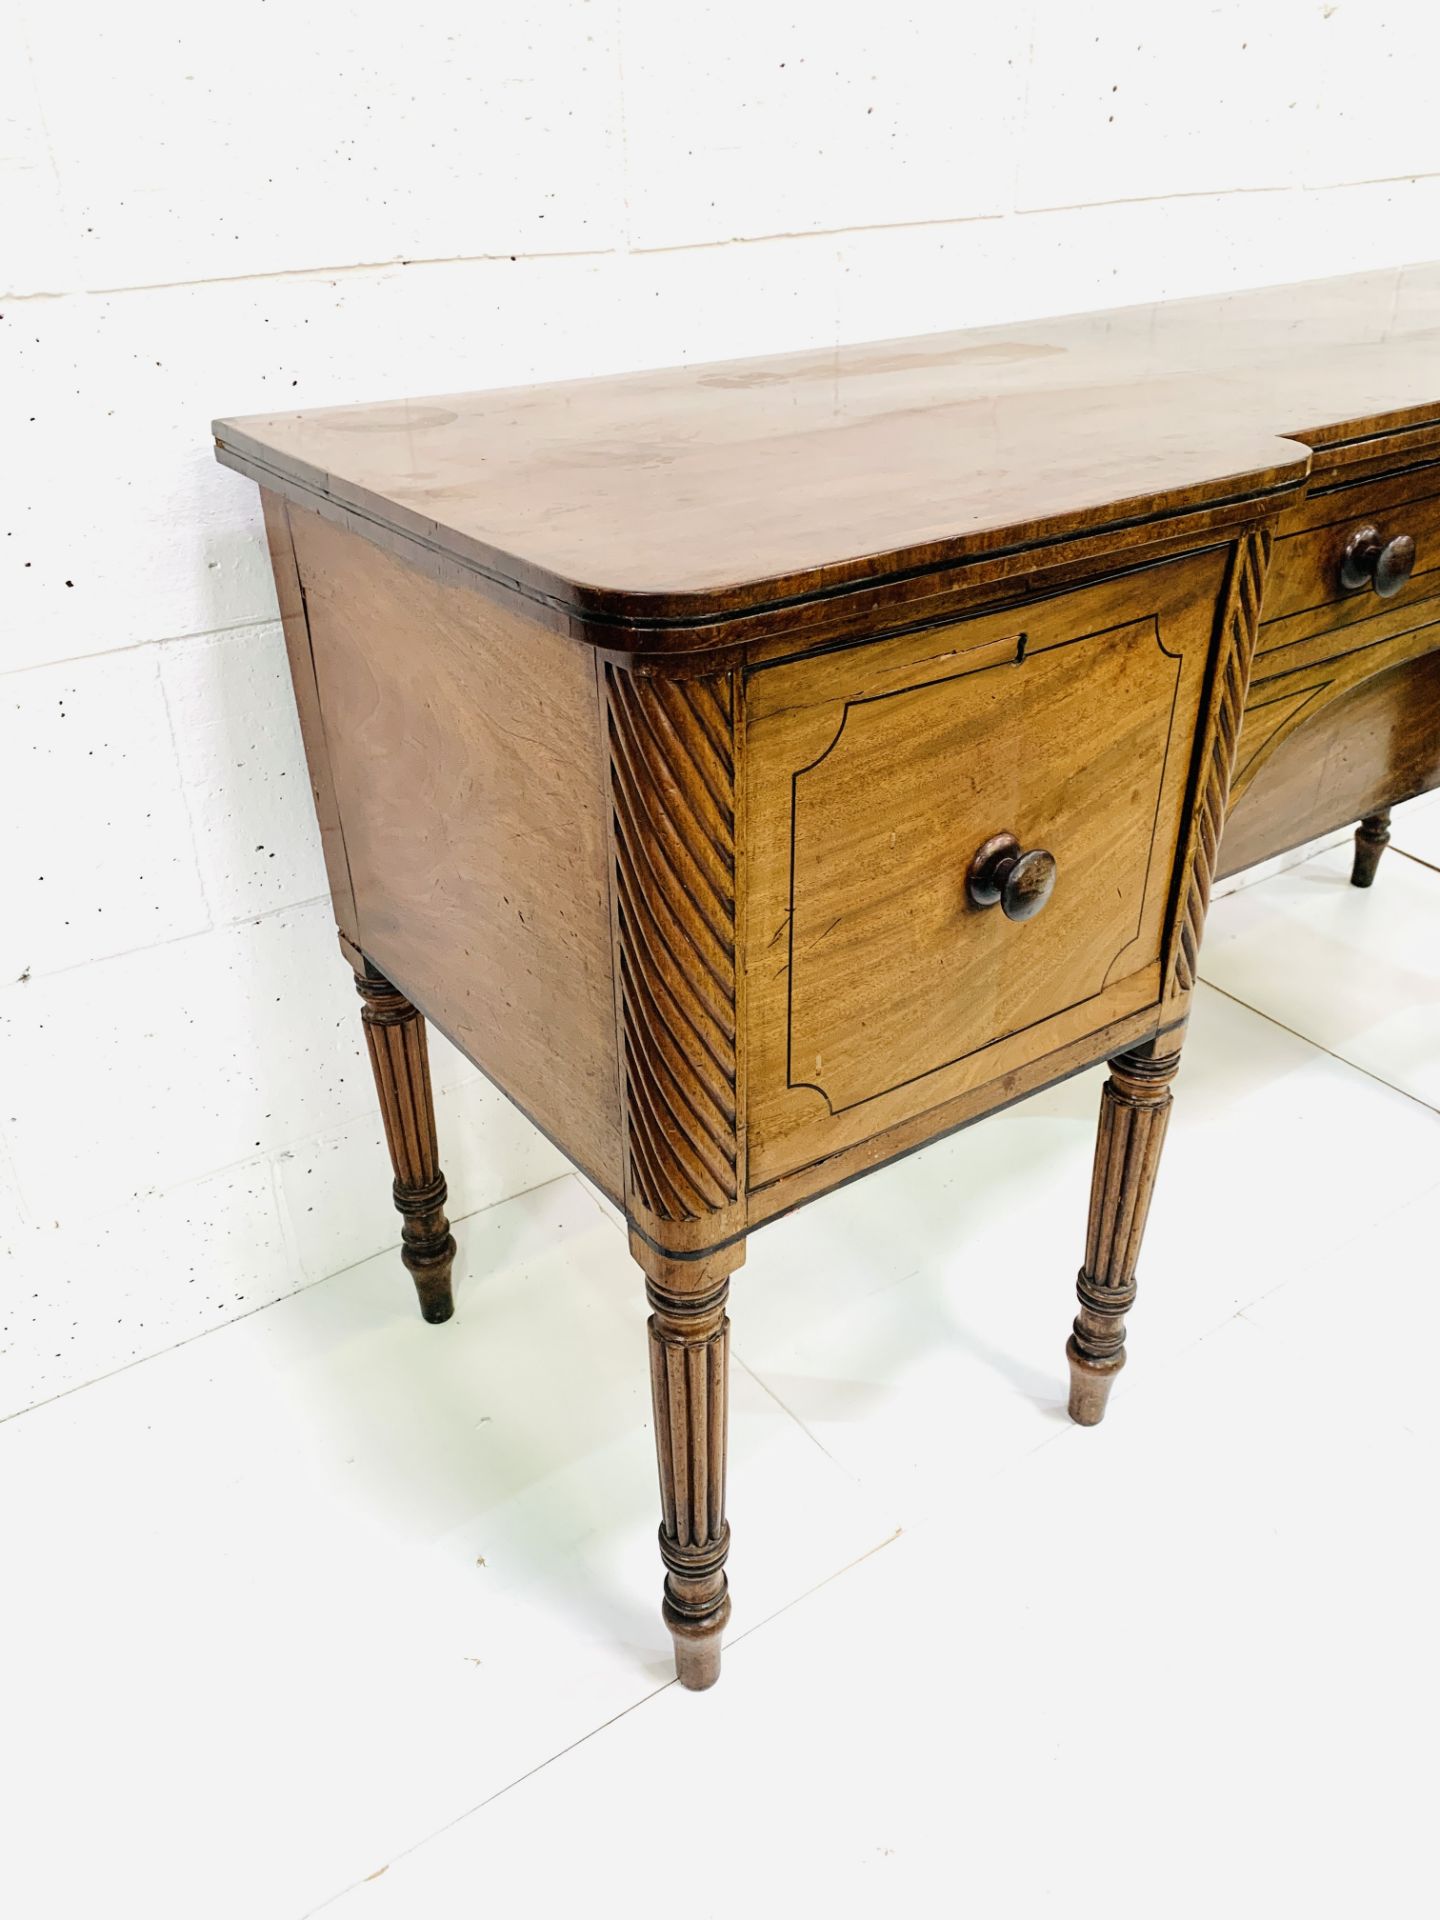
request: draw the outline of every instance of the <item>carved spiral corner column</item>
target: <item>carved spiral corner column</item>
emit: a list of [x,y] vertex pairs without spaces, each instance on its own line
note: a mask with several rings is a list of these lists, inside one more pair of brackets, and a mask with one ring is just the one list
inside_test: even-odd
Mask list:
[[1390,812],[1388,808],[1363,818],[1356,830],[1351,884],[1358,888],[1369,888],[1373,883],[1380,858],[1390,841]]
[[728,1275],[744,1258],[743,1102],[739,1058],[736,879],[736,693],[732,675],[685,679],[638,674],[609,664],[605,681],[611,771],[614,902],[625,1101],[626,1191],[632,1251],[646,1273],[656,1441],[662,1503],[661,1552],[666,1568],[662,1613],[674,1641],[678,1678],[687,1689],[704,1689],[718,1679],[721,1635],[730,1613],[724,1565],[730,1536],[724,1512],[727,1433]]
[[726,1236],[740,1193],[736,935],[734,691],[731,676],[685,680],[643,677],[606,667],[617,934],[627,1123],[627,1200],[651,1239],[667,1251],[693,1251]]
[[402,1217],[402,1259],[413,1279],[424,1320],[440,1324],[453,1315],[452,1269],[456,1247],[445,1212],[447,1185],[440,1169],[424,1017],[390,982],[367,962],[365,972],[355,975],[366,1038],[394,1174],[393,1199]]
[[1176,919],[1167,969],[1170,993],[1185,996],[1193,989],[1198,975],[1198,956],[1224,825],[1258,630],[1261,601],[1273,543],[1269,528],[1244,535],[1233,549],[1217,639],[1211,711],[1198,759],[1198,780],[1186,852],[1187,873],[1183,907]]
[[674,1642],[677,1676],[685,1688],[703,1691],[719,1678],[721,1637],[731,1611],[724,1566],[730,1542],[725,1506],[728,1399],[729,1320],[726,1312],[729,1278],[703,1295],[676,1294],[647,1280],[647,1296],[653,1310],[648,1323],[656,1440],[662,1507],[659,1547],[666,1569],[662,1614]]
[[1097,1425],[1103,1417],[1113,1380],[1125,1363],[1125,1317],[1136,1296],[1136,1267],[1172,1103],[1170,1087],[1180,1062],[1179,1050],[1162,1051],[1163,1041],[1153,1041],[1113,1059],[1103,1094],[1093,1174],[1085,1264],[1076,1281],[1080,1309],[1066,1350],[1071,1373],[1070,1417],[1080,1425]]

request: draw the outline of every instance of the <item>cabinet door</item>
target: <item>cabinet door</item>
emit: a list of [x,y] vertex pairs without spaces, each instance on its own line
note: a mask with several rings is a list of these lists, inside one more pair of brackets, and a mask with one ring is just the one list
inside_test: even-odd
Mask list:
[[[754,1187],[1004,1074],[1158,1000],[1176,857],[1226,556],[1214,551],[961,623],[756,670],[747,681],[747,986],[749,1163]],[[977,905],[966,882],[976,852],[1001,833],[1055,861],[1053,891],[1033,919],[1008,918],[1005,904]]]

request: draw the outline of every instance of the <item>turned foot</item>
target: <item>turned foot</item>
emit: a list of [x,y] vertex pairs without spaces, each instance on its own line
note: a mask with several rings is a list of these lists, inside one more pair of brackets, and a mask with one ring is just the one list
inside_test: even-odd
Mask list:
[[[722,1635],[730,1617],[730,1601],[723,1567],[716,1567],[712,1576],[683,1573],[670,1563],[662,1603],[662,1615],[673,1640],[677,1678],[687,1690],[700,1691],[713,1686],[720,1676]],[[729,1548],[728,1526],[715,1546],[722,1561]],[[662,1557],[672,1560],[662,1533]]]
[[1113,1380],[1125,1363],[1125,1316],[1136,1298],[1135,1272],[1171,1105],[1170,1084],[1179,1065],[1179,1050],[1161,1051],[1158,1039],[1113,1059],[1103,1093],[1092,1184],[1086,1260],[1077,1280],[1079,1310],[1066,1351],[1071,1375],[1070,1416],[1078,1425],[1095,1426],[1103,1418]]
[[441,1323],[453,1316],[452,1268],[457,1248],[444,1211],[447,1184],[439,1174],[428,1188],[412,1189],[397,1180],[393,1189],[394,1203],[403,1216],[401,1257],[414,1282],[423,1319],[431,1323]]
[[1390,841],[1390,811],[1385,809],[1363,818],[1356,830],[1351,884],[1359,889],[1372,886],[1381,855]]
[[[1082,1350],[1076,1334],[1072,1334],[1065,1347],[1071,1381],[1068,1410],[1071,1419],[1081,1426],[1096,1426],[1103,1419],[1113,1381],[1125,1363],[1123,1326],[1117,1324],[1116,1335],[1118,1342],[1113,1355],[1107,1359],[1096,1358]],[[1092,1347],[1096,1344],[1093,1328],[1087,1337]],[[1082,1270],[1080,1285],[1085,1281]]]
[[363,1004],[362,1017],[394,1174],[393,1200],[402,1217],[402,1259],[414,1282],[422,1315],[427,1322],[442,1323],[453,1315],[452,1269],[456,1247],[445,1212],[446,1183],[440,1171],[424,1018],[387,979],[367,963],[366,972],[355,977]]

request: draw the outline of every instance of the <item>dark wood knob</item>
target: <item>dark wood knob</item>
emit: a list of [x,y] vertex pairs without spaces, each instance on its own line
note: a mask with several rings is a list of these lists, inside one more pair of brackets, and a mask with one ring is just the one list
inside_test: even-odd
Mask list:
[[986,908],[999,904],[1008,920],[1025,921],[1037,916],[1053,893],[1058,865],[1051,853],[1041,848],[1023,852],[1015,835],[1007,832],[990,837],[976,852],[967,871],[967,895],[976,907]]
[[1358,591],[1369,585],[1382,597],[1392,597],[1406,585],[1414,569],[1417,553],[1415,540],[1407,534],[1398,534],[1386,542],[1373,524],[1366,524],[1355,530],[1348,539],[1342,554],[1340,577],[1342,587],[1347,591]]

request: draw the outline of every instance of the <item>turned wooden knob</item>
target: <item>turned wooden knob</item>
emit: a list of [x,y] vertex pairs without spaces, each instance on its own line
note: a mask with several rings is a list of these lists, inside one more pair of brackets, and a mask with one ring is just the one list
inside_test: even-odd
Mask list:
[[1023,852],[1015,835],[1007,832],[990,837],[977,851],[967,871],[967,894],[974,905],[983,909],[999,904],[1008,920],[1028,921],[1042,910],[1053,893],[1058,867],[1053,854],[1041,848]]
[[1416,559],[1416,543],[1410,535],[1400,533],[1386,542],[1373,524],[1366,524],[1355,530],[1350,536],[1343,551],[1340,574],[1341,584],[1346,591],[1358,591],[1369,585],[1382,597],[1391,597],[1404,587],[1412,574]]

